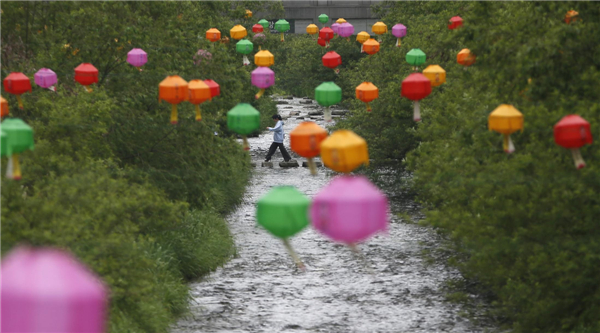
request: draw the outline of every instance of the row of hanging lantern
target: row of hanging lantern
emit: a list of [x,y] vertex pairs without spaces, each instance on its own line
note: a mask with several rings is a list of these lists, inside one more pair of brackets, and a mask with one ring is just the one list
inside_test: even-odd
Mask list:
[[159,103],[163,100],[172,105],[171,115],[170,120],[171,124],[178,124],[178,116],[177,105],[185,101],[189,102],[195,106],[196,116],[196,121],[202,121],[200,106],[198,105],[220,95],[220,86],[214,81],[209,79],[205,80],[191,80],[189,83],[176,74],[165,78],[159,85]]

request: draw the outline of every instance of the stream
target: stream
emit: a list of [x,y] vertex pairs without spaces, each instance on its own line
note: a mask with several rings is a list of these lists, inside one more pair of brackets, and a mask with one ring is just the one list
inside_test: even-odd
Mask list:
[[[255,206],[257,201],[274,186],[291,185],[312,199],[327,184],[333,175],[326,167],[318,167],[318,176],[311,176],[307,167],[279,168],[279,162],[284,161],[279,151],[271,158],[275,168],[262,167],[261,164],[272,141],[272,132],[265,131],[259,138],[249,138],[252,159],[257,165],[245,194],[243,202],[227,219],[239,253],[223,267],[202,280],[191,284],[191,298],[190,313],[173,326],[171,333],[220,332],[412,332],[426,333],[443,332],[487,332],[495,329],[484,322],[474,322],[460,315],[464,310],[460,305],[445,301],[444,281],[460,278],[460,273],[439,260],[427,264],[421,253],[424,249],[437,247],[441,241],[432,229],[403,221],[392,214],[388,234],[379,234],[358,246],[366,258],[369,267],[345,246],[330,241],[309,227],[291,239],[291,244],[306,265],[306,273],[298,270],[281,241],[256,225]],[[300,112],[284,120],[285,146],[300,165],[306,160],[294,154],[289,147],[289,132],[302,121],[313,120],[323,127],[327,126],[322,116],[313,116],[310,120],[308,113],[323,110],[311,99],[279,97],[278,113],[285,118],[292,112]],[[396,212],[411,208],[417,211],[415,202],[408,201],[392,204]],[[335,120],[344,110],[332,108]]]

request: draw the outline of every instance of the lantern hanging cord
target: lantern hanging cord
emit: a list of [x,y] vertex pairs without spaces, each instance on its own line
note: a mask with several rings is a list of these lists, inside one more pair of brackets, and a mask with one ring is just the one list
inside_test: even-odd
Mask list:
[[170,120],[171,124],[177,124],[178,122],[177,104],[172,104],[172,108]]
[[195,120],[197,121],[201,121],[202,120],[200,106],[199,108],[199,104],[196,104],[195,107],[196,112],[196,116]]
[[300,258],[293,249],[287,238],[282,239],[282,240],[288,252],[293,259],[298,268],[304,272],[306,269],[305,265],[303,263]]

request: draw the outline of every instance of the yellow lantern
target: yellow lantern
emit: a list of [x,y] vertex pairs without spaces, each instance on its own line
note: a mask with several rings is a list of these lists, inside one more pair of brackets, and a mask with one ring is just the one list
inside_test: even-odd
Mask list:
[[256,53],[254,58],[255,62],[256,65],[260,67],[269,67],[274,64],[274,56],[267,50],[263,50]]
[[317,34],[319,32],[319,28],[315,24],[311,24],[307,26],[306,31],[308,34],[313,35]]
[[245,16],[243,17],[248,18],[252,18],[253,12],[247,9],[245,11]]
[[519,130],[523,131],[524,119],[523,114],[511,105],[503,104],[498,107],[489,115],[488,122],[488,129],[503,134],[503,148],[506,153],[513,153],[515,148],[509,135]]
[[230,36],[234,39],[239,40],[247,36],[247,29],[240,25],[235,25],[230,31]]
[[356,40],[361,44],[361,53],[364,53],[363,46],[362,44],[368,40],[369,40],[371,36],[366,32],[365,31],[361,31],[361,32],[357,34]]
[[344,19],[344,18],[340,18],[335,22],[339,24],[346,23],[348,22]]
[[381,42],[381,35],[387,33],[388,31],[387,25],[386,25],[382,22],[376,22],[372,27],[372,32],[380,36],[379,38],[379,42]]
[[334,171],[348,173],[352,171],[363,164],[369,165],[369,160],[367,147],[367,143],[363,138],[348,130],[338,130],[331,135],[321,143],[321,159],[325,165]]
[[444,83],[446,82],[446,72],[443,68],[438,65],[430,65],[425,69],[423,71],[423,75],[428,78],[431,82],[431,86],[436,87],[434,86],[439,86]]

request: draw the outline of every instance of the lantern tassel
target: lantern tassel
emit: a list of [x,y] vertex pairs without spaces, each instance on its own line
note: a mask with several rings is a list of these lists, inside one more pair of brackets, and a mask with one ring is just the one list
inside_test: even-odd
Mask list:
[[265,93],[265,89],[260,89],[260,90],[255,96],[256,99],[258,99]]
[[7,170],[6,177],[9,179],[20,180],[21,178],[21,172],[19,160],[19,154],[14,154],[9,157]]
[[347,36],[347,41],[350,42],[350,38],[348,37]]
[[573,149],[571,149],[572,155],[577,169],[581,169],[585,167],[586,165],[586,164],[582,157],[580,150],[577,148]]
[[330,122],[332,121],[331,112],[329,107],[326,107],[324,113],[324,120],[328,122]]
[[312,157],[307,159],[309,168],[312,176],[317,175],[317,171],[316,164],[313,159]]
[[245,151],[249,151],[250,149],[249,142],[248,144],[247,137],[245,136],[246,135],[242,136],[243,142],[243,148]]
[[360,260],[363,264],[364,266],[370,274],[374,274],[373,270],[372,269],[369,264],[369,263],[364,255],[358,248],[355,243],[350,243],[352,244],[348,244],[349,247],[354,254],[358,256]]
[[361,53],[364,53],[363,44],[361,44]]
[[335,74],[339,74],[340,73],[340,69],[339,68],[335,68],[334,70]]
[[7,179],[12,179],[13,177],[13,155],[9,156],[7,167],[6,176]]
[[509,134],[503,134],[503,148],[505,152],[509,154],[515,151],[515,148],[513,143],[511,139]]
[[287,238],[283,238],[285,239],[282,239],[285,247],[299,269],[303,271],[307,271],[305,266],[299,257],[293,249]]
[[20,95],[16,95],[17,101],[18,101],[18,105],[20,109],[24,109],[24,106]]
[[397,41],[395,46],[398,47],[402,46],[401,45],[401,41],[400,38],[397,38]]
[[281,32],[281,42],[284,42],[284,34],[285,33]]
[[195,121],[201,121],[202,119],[201,115],[201,111],[199,105],[195,105],[196,115],[195,119],[197,120]]
[[141,71],[142,73],[143,69],[139,67],[137,68],[140,73]]
[[261,49],[261,45],[259,45],[259,51],[263,50]]
[[327,41],[326,44],[326,48],[329,48],[330,46],[329,41]]
[[371,112],[372,111],[371,107],[368,102],[366,102],[367,112]]
[[56,92],[56,86],[52,85],[54,86],[50,86],[48,89],[51,91]]
[[243,58],[243,65],[246,66],[250,64],[250,62],[246,55],[244,55]]
[[88,86],[84,86],[84,87],[88,93],[91,93],[93,90]]
[[177,106],[176,104],[172,104],[171,118],[170,119],[171,124],[175,124],[174,125],[178,123],[178,119]]
[[417,122],[421,121],[420,106],[419,100],[414,102],[414,108],[413,119],[416,123]]

